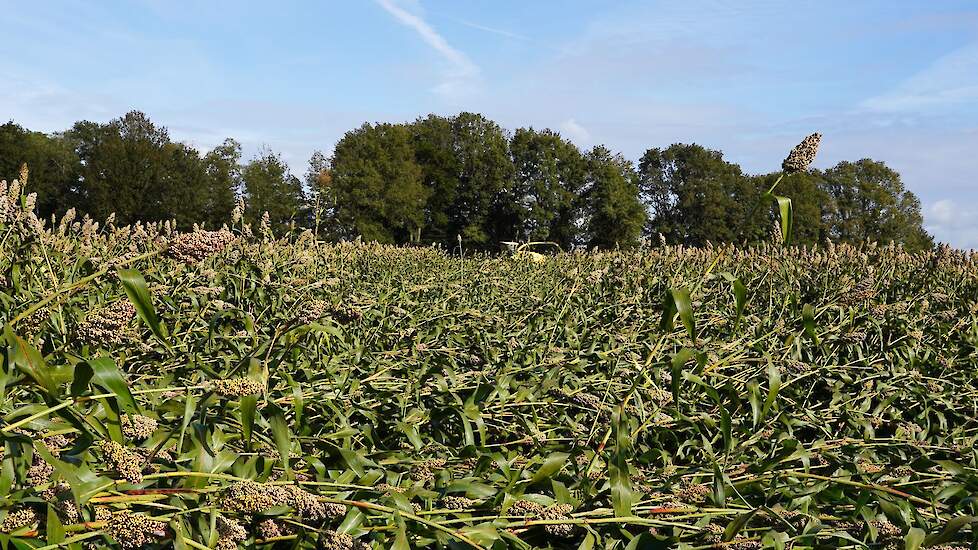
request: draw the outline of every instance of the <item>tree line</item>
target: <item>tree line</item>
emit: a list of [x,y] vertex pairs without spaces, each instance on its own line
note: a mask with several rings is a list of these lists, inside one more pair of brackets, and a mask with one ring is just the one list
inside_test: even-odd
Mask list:
[[[301,180],[280,156],[268,148],[244,162],[240,143],[230,138],[206,153],[170,138],[168,131],[137,110],[106,123],[80,121],[64,132],[46,133],[28,130],[11,121],[0,127],[0,178],[13,180],[24,162],[31,168],[30,191],[37,193],[37,207],[41,216],[61,215],[70,208],[99,220],[113,213],[118,223],[174,219],[179,227],[219,226],[228,220],[239,196],[246,200],[245,220],[256,223],[266,211],[274,229],[289,226],[315,228],[324,238],[377,240],[381,242],[455,245],[460,237],[467,248],[493,249],[505,241],[551,241],[564,248],[634,246],[644,237],[685,245],[728,242],[750,243],[768,238],[777,215],[770,203],[756,208],[779,173],[749,175],[719,152],[693,143],[650,149],[635,163],[601,145],[583,150],[551,129],[522,128],[509,132],[480,114],[464,112],[450,117],[430,115],[408,123],[367,123],[344,134],[330,155],[314,152]],[[923,228],[919,199],[902,184],[899,174],[878,160],[843,161],[826,170],[810,170],[784,176],[777,192],[792,199],[795,220],[794,243],[806,245],[828,242],[898,242],[913,250],[932,246],[932,239]]]

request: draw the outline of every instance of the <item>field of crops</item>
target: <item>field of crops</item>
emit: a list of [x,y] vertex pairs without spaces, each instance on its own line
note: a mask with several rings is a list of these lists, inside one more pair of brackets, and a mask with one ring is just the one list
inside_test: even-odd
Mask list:
[[890,246],[799,250],[773,244],[750,249],[654,247],[647,250],[460,258],[439,250],[316,242],[310,233],[278,237],[237,223],[228,231],[176,234],[168,224],[118,227],[71,219],[42,222],[31,214],[30,198],[3,184],[0,194],[0,318],[5,322],[0,380],[0,436],[4,442],[0,475],[0,544],[7,548],[571,548],[973,548],[978,539],[971,515],[978,515],[978,386],[978,259],[947,249],[912,255]]

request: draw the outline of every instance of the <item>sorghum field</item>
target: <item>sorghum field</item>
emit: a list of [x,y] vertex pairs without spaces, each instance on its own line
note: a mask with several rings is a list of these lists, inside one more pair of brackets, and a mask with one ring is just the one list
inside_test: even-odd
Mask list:
[[976,346],[978,342],[978,260],[947,248],[914,255],[885,246],[796,249],[774,243],[749,249],[654,247],[639,251],[460,257],[436,249],[318,243],[310,233],[278,236],[237,223],[222,231],[177,234],[168,223],[119,227],[72,219],[39,221],[15,182],[0,192],[0,316],[4,323],[0,403],[3,457],[0,473],[0,542],[8,548],[592,548],[973,548],[978,540],[972,516],[978,514]]

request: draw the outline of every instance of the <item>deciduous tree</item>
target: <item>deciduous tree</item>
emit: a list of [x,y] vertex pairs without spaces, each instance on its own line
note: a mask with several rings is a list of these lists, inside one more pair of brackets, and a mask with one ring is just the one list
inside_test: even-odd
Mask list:
[[329,185],[326,189],[327,202],[334,205],[333,218],[341,235],[347,236],[358,235],[367,240],[389,243],[403,243],[409,241],[425,220],[424,210],[429,190],[422,185],[422,172],[416,162],[409,129],[405,125],[389,124],[365,124],[358,129],[348,132],[336,146],[331,163]]
[[532,241],[553,241],[566,249],[580,241],[582,206],[580,194],[584,186],[587,173],[587,164],[582,154],[575,145],[551,130],[538,131],[531,128],[520,128],[514,134],[509,145],[514,167],[514,181],[513,194],[518,218],[519,238]]
[[588,245],[602,248],[629,247],[638,245],[647,216],[644,208],[639,198],[638,177],[633,165],[619,154],[614,154],[604,146],[596,146],[587,155],[588,171],[586,187],[584,194],[588,214],[587,227]]
[[265,148],[242,168],[241,176],[245,195],[247,200],[246,219],[251,224],[257,224],[265,212],[268,212],[273,229],[280,229],[289,224],[299,216],[303,207],[304,197],[301,181],[291,174],[288,166],[279,154]]

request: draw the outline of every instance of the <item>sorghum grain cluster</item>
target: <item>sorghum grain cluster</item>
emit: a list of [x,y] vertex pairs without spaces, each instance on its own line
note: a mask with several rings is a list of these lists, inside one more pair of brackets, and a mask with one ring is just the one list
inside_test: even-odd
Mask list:
[[795,146],[782,163],[782,168],[784,172],[789,174],[807,170],[814,160],[818,150],[822,134],[814,133],[805,138],[802,142]]
[[240,397],[260,394],[265,390],[264,386],[261,382],[247,378],[235,378],[231,379],[220,379],[210,381],[210,387],[219,395],[227,397]]
[[234,235],[226,229],[215,231],[198,230],[192,232],[180,234],[170,241],[167,251],[168,255],[178,261],[189,264],[197,263],[223,250],[235,240]]
[[109,306],[89,315],[78,327],[78,336],[80,340],[90,345],[107,347],[117,345],[125,341],[127,337],[124,329],[137,312],[134,307],[128,300],[118,300]]
[[143,457],[136,452],[129,449],[114,441],[101,441],[99,445],[104,463],[108,468],[117,472],[126,480],[134,484],[142,482],[142,471]]
[[125,548],[142,548],[167,535],[166,523],[126,509],[113,512],[107,521],[105,531],[121,546]]
[[122,416],[121,421],[121,427],[124,435],[129,438],[135,440],[143,440],[149,438],[154,433],[157,428],[158,424],[155,419],[145,416],[136,414]]

